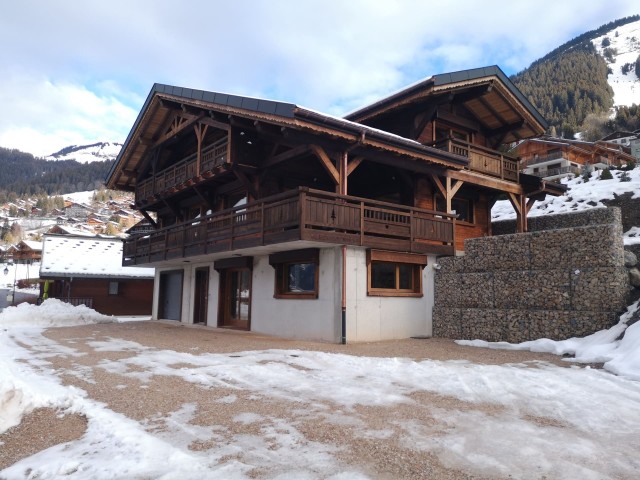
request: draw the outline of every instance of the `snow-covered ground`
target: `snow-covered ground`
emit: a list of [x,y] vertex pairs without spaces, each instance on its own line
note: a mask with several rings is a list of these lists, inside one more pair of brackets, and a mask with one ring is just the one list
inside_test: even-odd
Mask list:
[[[87,342],[97,352],[123,352],[121,359],[103,360],[101,367],[110,373],[138,379],[147,385],[155,376],[173,376],[201,388],[205,397],[218,387],[290,403],[294,409],[304,410],[305,418],[334,422],[356,431],[359,437],[386,439],[392,432],[371,429],[358,418],[357,407],[391,408],[415,403],[411,396],[425,392],[469,402],[470,408],[432,409],[437,428],[413,422],[397,426],[403,430],[402,441],[421,454],[434,454],[443,465],[486,477],[607,479],[636,478],[640,467],[640,383],[601,370],[580,367],[564,368],[544,363],[529,364],[483,365],[462,361],[417,361],[401,358],[373,358],[295,350],[246,351],[235,354],[189,353],[155,349],[119,338]],[[206,427],[191,422],[197,414],[195,403],[186,404],[166,416],[166,428],[160,429],[110,410],[107,405],[93,400],[82,389],[63,385],[58,375],[75,374],[95,382],[86,371],[54,371],[50,366],[51,356],[80,357],[85,353],[42,336],[42,327],[112,321],[84,307],[74,307],[49,299],[40,306],[23,305],[6,309],[0,316],[0,433],[19,423],[22,416],[37,407],[50,407],[87,416],[87,432],[78,440],[44,450],[1,471],[2,479],[107,479],[114,478],[247,479],[257,471],[265,475],[260,478],[357,480],[371,478],[355,467],[341,462],[337,446],[305,438],[293,421],[248,411],[232,420],[260,426],[253,435],[237,435],[230,441],[219,441],[223,427]],[[216,447],[203,452],[188,449],[189,444],[209,441]],[[598,344],[615,344],[614,334]],[[237,402],[236,394],[223,398],[224,402]],[[558,354],[569,348],[556,342]]]
[[640,82],[633,67],[626,75],[622,73],[622,66],[629,63],[634,65],[640,52],[640,21],[636,21],[616,28],[612,31],[604,35],[597,38],[592,41],[598,52],[602,55],[605,47],[602,47],[602,42],[605,37],[609,38],[610,42],[609,48],[618,52],[613,56],[614,63],[607,63],[612,72],[608,77],[608,82],[614,91],[614,106],[624,105],[629,106],[640,103]]
[[[30,265],[26,264],[0,263],[0,288],[13,289],[14,283],[20,280],[39,279],[40,262],[35,263]],[[33,293],[37,294],[39,290],[38,284],[34,284],[31,288],[21,289],[16,287],[16,290],[24,293]],[[5,274],[5,270],[8,272]]]
[[[587,183],[579,176],[571,179],[565,178],[561,182],[569,187],[566,194],[558,197],[548,196],[542,201],[535,202],[528,216],[532,217],[544,215],[565,213],[605,207],[601,200],[613,200],[615,195],[619,195],[629,192],[633,194],[632,198],[640,198],[640,165],[632,170],[625,172],[618,170],[612,170],[613,179],[607,180],[600,180],[601,171],[594,171],[591,177]],[[516,215],[511,203],[507,200],[497,201],[492,210],[492,221],[515,219]],[[625,232],[625,244],[640,243],[640,224]],[[621,176],[628,175],[629,181],[621,181]]]

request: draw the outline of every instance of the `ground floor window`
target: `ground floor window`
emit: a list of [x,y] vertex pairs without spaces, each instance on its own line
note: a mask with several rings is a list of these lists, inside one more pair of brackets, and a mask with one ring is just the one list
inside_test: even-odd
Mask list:
[[368,295],[373,296],[422,296],[422,271],[427,263],[426,255],[382,251],[376,250],[367,250]]
[[111,295],[118,295],[119,293],[119,283],[116,281],[109,281],[108,290],[108,294]]
[[275,270],[275,287],[274,298],[283,298],[312,299],[318,298],[318,289],[319,253],[318,249],[304,249],[292,251],[275,253],[269,256],[269,262]]

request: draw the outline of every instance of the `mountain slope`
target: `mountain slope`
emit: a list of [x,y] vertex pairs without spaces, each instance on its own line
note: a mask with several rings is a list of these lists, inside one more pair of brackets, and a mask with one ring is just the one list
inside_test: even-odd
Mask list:
[[614,92],[614,105],[621,105],[630,106],[634,103],[640,104],[640,83],[635,66],[636,62],[640,56],[640,20],[617,27],[592,40],[592,43],[598,52],[605,60],[609,70],[608,81]]
[[74,145],[66,147],[57,152],[45,157],[46,160],[74,160],[80,163],[88,163],[98,161],[115,160],[123,145],[115,142],[99,142],[94,144],[79,146]]
[[30,154],[13,149],[0,148],[0,202],[6,201],[10,195],[60,194],[85,190],[92,190],[103,184],[106,176],[114,161],[115,160],[100,160],[84,164],[71,160],[49,161],[37,158]]
[[[596,113],[607,114],[614,103],[614,93],[622,85],[620,78],[622,65],[630,62],[629,58],[640,55],[639,43],[633,39],[634,34],[640,26],[640,16],[636,15],[611,22],[596,29],[585,33],[564,44],[533,63],[526,69],[511,77],[512,81],[529,99],[550,123],[551,133],[569,138],[579,131],[588,115]],[[618,105],[631,105],[634,99],[625,94],[619,93]],[[638,81],[636,74],[631,75],[627,72],[625,82],[627,90],[631,89],[630,84]],[[603,42],[604,37],[608,37],[612,45],[615,41],[619,48],[615,49]]]

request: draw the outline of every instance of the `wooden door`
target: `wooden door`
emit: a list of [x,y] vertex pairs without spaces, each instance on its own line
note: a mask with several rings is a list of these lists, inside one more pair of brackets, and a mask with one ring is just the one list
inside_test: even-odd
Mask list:
[[251,269],[247,268],[231,268],[222,271],[222,278],[220,294],[220,307],[219,326],[246,330],[250,330],[251,284]]
[[209,267],[200,267],[195,269],[194,307],[193,323],[198,324],[207,324],[208,300],[209,276]]

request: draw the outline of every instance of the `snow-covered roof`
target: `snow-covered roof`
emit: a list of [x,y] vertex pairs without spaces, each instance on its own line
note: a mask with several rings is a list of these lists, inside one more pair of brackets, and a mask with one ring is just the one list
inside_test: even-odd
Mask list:
[[41,278],[62,277],[118,278],[153,278],[155,270],[151,268],[128,267],[122,266],[123,243],[121,239],[95,237],[89,238],[77,235],[44,235],[43,257],[41,262],[40,273]]
[[42,242],[38,241],[37,241],[24,240],[19,243],[23,244],[29,248],[29,249],[38,251],[42,250]]

